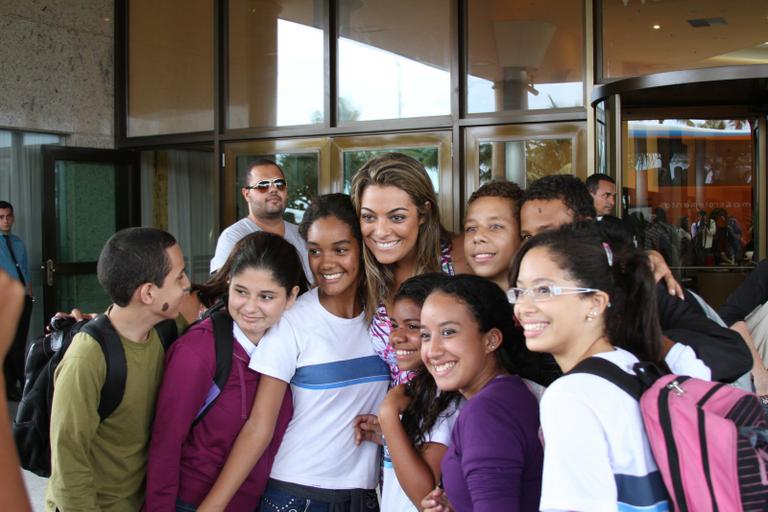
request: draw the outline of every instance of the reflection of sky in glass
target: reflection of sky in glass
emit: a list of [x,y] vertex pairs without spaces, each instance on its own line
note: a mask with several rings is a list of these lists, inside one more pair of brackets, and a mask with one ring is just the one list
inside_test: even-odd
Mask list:
[[352,120],[349,112],[358,112],[357,120],[383,119],[441,115],[450,114],[450,72],[378,48],[345,38],[339,38],[339,96],[345,99],[347,112],[340,112],[340,120]]
[[322,122],[324,118],[324,78],[323,30],[306,25],[278,19],[278,32],[277,121],[278,126],[307,124]]
[[[528,91],[527,97],[528,109],[532,110],[583,106],[583,90],[581,82],[563,82],[561,83],[548,83],[534,84],[535,89],[539,92],[538,96]],[[492,81],[470,75],[467,81],[468,89],[467,108],[469,113],[492,112],[497,111],[495,100],[495,93]]]

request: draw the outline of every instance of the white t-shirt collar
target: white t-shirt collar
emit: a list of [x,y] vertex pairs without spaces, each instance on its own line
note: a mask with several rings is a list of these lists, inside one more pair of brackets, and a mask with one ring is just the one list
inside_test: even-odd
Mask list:
[[256,347],[239,327],[236,322],[233,321],[233,332],[234,336],[237,341],[247,353],[249,357],[249,359]]

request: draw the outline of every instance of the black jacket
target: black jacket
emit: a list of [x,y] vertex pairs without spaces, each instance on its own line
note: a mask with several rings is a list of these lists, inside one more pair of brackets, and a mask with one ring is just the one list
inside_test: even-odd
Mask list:
[[685,301],[669,294],[663,281],[657,284],[657,300],[660,324],[663,334],[674,341],[690,346],[701,360],[711,369],[713,381],[732,382],[752,369],[752,360],[750,351],[740,334],[730,329],[723,327],[707,317],[695,298],[686,290]]

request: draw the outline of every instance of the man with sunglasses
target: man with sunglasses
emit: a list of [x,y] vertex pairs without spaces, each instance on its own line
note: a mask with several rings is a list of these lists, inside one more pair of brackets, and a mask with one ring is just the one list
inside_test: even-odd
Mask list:
[[274,160],[262,158],[251,162],[241,192],[248,205],[249,214],[224,230],[218,240],[214,256],[210,264],[211,273],[216,272],[226,261],[232,249],[237,242],[249,234],[259,231],[264,231],[280,235],[296,247],[303,264],[306,275],[311,282],[311,274],[308,263],[307,250],[304,240],[300,236],[296,225],[282,220],[287,202],[287,185],[283,171]]

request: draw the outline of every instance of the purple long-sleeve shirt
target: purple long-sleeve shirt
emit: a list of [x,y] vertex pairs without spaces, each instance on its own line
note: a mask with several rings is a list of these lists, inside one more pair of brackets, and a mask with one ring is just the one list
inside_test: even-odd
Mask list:
[[[159,393],[149,453],[145,511],[163,511],[176,510],[176,498],[197,506],[210,490],[223,466],[238,434],[250,413],[261,375],[248,368],[249,357],[241,345],[233,339],[233,358],[229,377],[215,403],[197,425],[191,426],[212,385],[216,367],[214,340],[211,321],[207,319],[189,329],[169,350],[166,359],[163,381]],[[289,389],[283,401],[272,440],[264,454],[229,504],[227,511],[250,510],[255,509],[265,488],[275,455],[292,415],[292,401]]]
[[443,484],[448,498],[457,512],[537,511],[540,497],[543,459],[543,449],[539,437],[539,415],[538,402],[521,379],[516,376],[498,376],[464,404],[452,432],[451,443],[442,461]]

